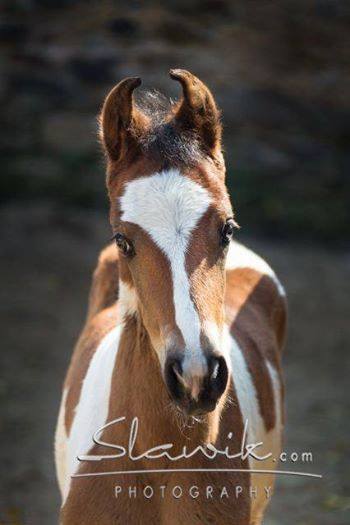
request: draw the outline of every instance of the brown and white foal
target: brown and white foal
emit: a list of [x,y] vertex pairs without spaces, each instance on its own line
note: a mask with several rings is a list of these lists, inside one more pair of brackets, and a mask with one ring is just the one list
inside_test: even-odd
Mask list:
[[[271,268],[257,255],[231,239],[236,225],[225,183],[225,168],[221,150],[221,130],[219,113],[209,89],[188,71],[172,69],[170,76],[182,84],[183,96],[179,103],[170,105],[167,111],[134,101],[133,91],[141,83],[139,78],[128,78],[119,83],[106,98],[101,115],[101,135],[107,158],[107,184],[110,201],[110,220],[116,242],[102,251],[93,278],[86,323],[74,352],[65,383],[56,434],[56,465],[62,497],[61,524],[148,524],[185,525],[200,524],[237,525],[260,524],[273,486],[273,473],[280,451],[283,422],[283,388],[280,366],[280,353],[285,337],[286,312],[284,291]],[[239,454],[243,442],[259,445],[251,455]],[[136,470],[145,472],[82,476],[77,475]],[[139,429],[129,438],[131,422],[137,416]],[[97,460],[97,456],[113,456],[118,451],[118,458]],[[148,455],[144,452],[161,445],[157,452]],[[150,496],[144,496],[143,490],[147,485]]]

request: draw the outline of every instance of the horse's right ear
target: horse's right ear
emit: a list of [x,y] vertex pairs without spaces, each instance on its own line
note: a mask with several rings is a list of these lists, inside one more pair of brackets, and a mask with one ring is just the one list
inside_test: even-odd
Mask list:
[[141,83],[140,77],[130,77],[123,80],[112,89],[105,99],[100,117],[100,134],[102,142],[108,157],[112,160],[119,160],[123,158],[129,147],[136,143],[136,139],[138,132],[145,123],[145,117],[137,108],[134,103],[133,96],[133,92]]

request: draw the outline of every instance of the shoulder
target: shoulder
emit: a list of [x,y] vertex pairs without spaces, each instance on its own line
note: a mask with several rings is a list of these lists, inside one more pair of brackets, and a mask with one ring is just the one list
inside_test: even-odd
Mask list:
[[263,333],[274,333],[279,347],[283,347],[286,333],[287,311],[286,294],[284,288],[273,269],[264,259],[248,248],[237,242],[231,242],[226,264],[227,279],[226,300],[227,320],[229,324],[237,330],[242,330],[248,334],[254,333],[260,340]]
[[256,253],[242,244],[235,241],[231,242],[226,262],[226,271],[229,272],[240,269],[252,270],[262,276],[267,276],[275,286],[278,294],[284,298],[286,294],[284,288],[271,266],[260,256]]

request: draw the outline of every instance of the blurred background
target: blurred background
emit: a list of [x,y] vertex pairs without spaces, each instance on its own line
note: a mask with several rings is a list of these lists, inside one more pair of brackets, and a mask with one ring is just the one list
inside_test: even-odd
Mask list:
[[350,2],[346,0],[182,0],[146,1],[2,0],[0,4],[1,198],[0,221],[1,243],[1,371],[0,524],[56,524],[59,499],[53,464],[53,435],[63,378],[76,337],[84,319],[90,277],[99,250],[107,243],[110,233],[104,182],[104,162],[97,140],[96,116],[109,89],[124,76],[142,76],[145,88],[155,88],[172,97],[178,96],[178,85],[167,77],[171,66],[191,70],[210,86],[223,112],[224,137],[229,187],[241,229],[237,237],[268,259],[287,288],[290,308],[290,328],[284,363],[287,387],[287,418],[286,451],[313,451],[313,464],[287,466],[324,474],[323,480],[284,477],[279,480],[276,493],[266,519],[266,525],[344,525],[350,522],[348,439],[350,427],[348,385],[349,370],[350,258],[349,244],[350,198]]

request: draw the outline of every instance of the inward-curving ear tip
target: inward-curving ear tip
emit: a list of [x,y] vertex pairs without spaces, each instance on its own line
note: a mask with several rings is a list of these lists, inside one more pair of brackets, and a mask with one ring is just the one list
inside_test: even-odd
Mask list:
[[171,78],[177,80],[187,74],[189,74],[189,72],[183,69],[176,68],[174,69],[170,69],[169,74]]
[[133,92],[142,82],[140,77],[127,77],[119,82],[110,92],[107,96],[104,102],[100,117],[101,127],[101,138],[109,157],[113,159],[119,159],[122,154],[127,150],[127,142],[131,143],[133,138],[129,128],[131,123],[136,127],[141,125],[143,116],[138,108],[133,104]]
[[197,109],[203,106],[205,95],[207,89],[201,81],[194,75],[190,72],[186,70],[176,68],[178,69],[171,69],[169,72],[170,77],[174,80],[180,82],[183,90],[183,94],[184,98],[189,105],[193,109]]
[[131,92],[142,84],[142,81],[140,77],[128,77],[124,79],[111,91],[124,91]]
[[210,154],[217,157],[220,156],[221,132],[220,113],[217,107],[214,99],[208,87],[197,77],[185,69],[176,68],[170,70],[169,74],[172,79],[177,81],[181,84],[183,93],[183,98],[179,101],[174,119],[179,124],[185,128],[195,131],[198,137],[202,138],[202,143]]
[[118,94],[124,96],[129,96],[135,89],[141,85],[142,81],[140,77],[127,77],[119,82],[115,87],[111,90],[110,95],[114,96]]
[[133,88],[135,88],[139,87],[142,83],[142,81],[141,77],[128,77],[123,81],[127,83],[128,83],[129,86]]
[[[115,108],[115,104],[118,99],[125,100],[127,106],[130,106],[132,94],[135,89],[141,85],[142,81],[140,77],[127,77],[119,82],[110,92],[107,96],[105,100],[103,111],[109,109]],[[119,108],[122,113],[124,108]]]
[[188,82],[190,80],[194,80],[196,77],[190,72],[186,70],[178,68],[174,69],[170,69],[169,74],[170,77],[174,80],[179,81],[182,83]]

